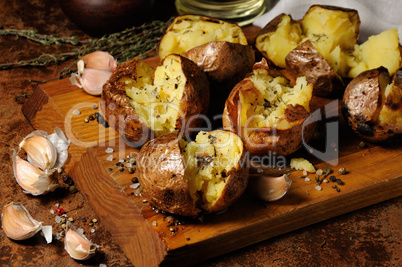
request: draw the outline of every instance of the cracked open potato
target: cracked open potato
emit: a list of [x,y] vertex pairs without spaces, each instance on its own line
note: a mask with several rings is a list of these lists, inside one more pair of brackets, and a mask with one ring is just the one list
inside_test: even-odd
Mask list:
[[251,69],[255,60],[255,55],[252,47],[248,45],[247,40],[241,28],[236,24],[228,22],[215,18],[196,15],[183,15],[175,18],[171,24],[167,29],[159,45],[159,55],[162,60],[171,53],[180,54],[194,61],[206,74],[212,85],[221,86],[228,88],[232,86],[243,78]]
[[100,109],[106,121],[117,130],[122,137],[130,144],[140,146],[152,138],[177,130],[187,131],[201,126],[203,122],[198,116],[207,112],[209,101],[209,83],[205,75],[193,61],[178,55],[168,55],[160,66],[154,69],[145,63],[134,59],[121,64],[112,75],[104,86],[100,103]]
[[366,140],[373,142],[379,142],[391,139],[396,136],[402,137],[402,70],[398,70],[392,79],[389,74],[386,68],[382,67],[376,69],[365,71],[352,80],[345,90],[342,107],[342,112],[353,131]]
[[253,72],[235,86],[229,96],[226,102],[223,115],[223,123],[224,129],[232,131],[238,134],[242,139],[245,145],[246,150],[252,155],[268,155],[270,152],[282,155],[288,155],[299,149],[302,145],[302,141],[309,141],[313,134],[314,130],[314,124],[304,123],[312,111],[312,99],[313,85],[307,82],[305,77],[297,78],[295,85],[292,85],[288,79],[275,70],[269,69],[266,61],[264,58],[263,61],[255,64]]
[[245,154],[242,141],[236,134],[221,130],[206,132],[199,132],[194,141],[188,142],[176,132],[158,137],[150,141],[141,148],[137,164],[138,178],[145,197],[157,208],[173,214],[188,216],[204,213],[211,213],[221,211],[227,208],[245,191],[248,181],[248,169],[243,166]]
[[[343,79],[350,79],[355,77],[363,71],[384,66],[392,74],[401,67],[401,49],[399,44],[398,31],[394,29],[390,29],[379,34],[372,36],[362,44],[357,44],[360,27],[360,18],[356,10],[332,6],[312,5],[300,21],[295,21],[290,15],[280,14],[263,28],[256,38],[256,48],[276,67],[289,70],[290,78],[294,79],[301,76],[306,76],[308,82],[314,83],[314,95],[323,96],[342,95],[344,87],[342,83]],[[307,40],[312,47],[307,49]]]

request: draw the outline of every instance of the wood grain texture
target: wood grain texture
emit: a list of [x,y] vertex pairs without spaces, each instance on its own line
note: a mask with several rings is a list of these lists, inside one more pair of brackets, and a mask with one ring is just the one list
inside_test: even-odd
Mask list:
[[[293,184],[287,195],[278,201],[270,203],[259,202],[248,191],[232,206],[223,213],[194,218],[174,217],[183,224],[172,226],[168,219],[168,214],[157,212],[142,197],[134,194],[135,190],[129,187],[135,174],[117,171],[115,165],[119,160],[129,155],[135,156],[139,150],[127,146],[114,129],[105,128],[94,121],[85,124],[84,119],[95,112],[93,105],[99,106],[100,97],[88,95],[65,79],[44,84],[38,87],[27,103],[23,106],[22,111],[34,128],[44,130],[51,133],[56,126],[61,128],[72,142],[69,151],[69,159],[66,168],[93,209],[135,266],[180,265],[190,265],[324,220],[389,199],[400,196],[402,191],[402,144],[379,146],[369,144],[363,149],[358,147],[360,140],[347,129],[340,113],[335,110],[333,117],[327,120],[339,122],[339,161],[336,166],[332,166],[333,174],[343,179],[345,185],[339,186],[341,193],[332,188],[333,183],[323,183],[321,192],[315,189],[315,175],[309,175],[310,183],[304,180],[300,171],[290,173]],[[304,157],[312,161],[316,167],[325,169],[329,165],[314,158],[304,148],[291,157]],[[145,61],[153,67],[159,65],[159,60],[156,56]],[[104,151],[109,147],[114,148],[113,161],[105,160],[110,155]],[[312,146],[323,144],[324,136],[317,136]],[[317,106],[324,106],[329,100],[316,98]],[[349,174],[340,176],[338,172],[339,167],[347,168]],[[318,133],[325,133],[325,124],[321,124]],[[169,229],[173,227],[178,229],[173,235]],[[80,110],[80,115],[73,115],[73,110]]]

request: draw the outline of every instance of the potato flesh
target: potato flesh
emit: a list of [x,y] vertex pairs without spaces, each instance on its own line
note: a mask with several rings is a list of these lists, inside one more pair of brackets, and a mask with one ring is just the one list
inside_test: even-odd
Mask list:
[[265,51],[272,62],[277,66],[281,68],[286,68],[285,58],[288,53],[306,40],[310,40],[317,50],[324,58],[335,72],[342,77],[347,78],[354,78],[359,74],[366,70],[373,69],[383,66],[387,68],[390,74],[394,73],[402,66],[398,35],[397,29],[391,29],[374,36],[369,37],[367,41],[360,45],[357,44],[357,35],[358,17],[352,12],[348,12],[340,10],[330,10],[317,6],[310,9],[303,18],[300,27],[286,15],[282,17],[282,21],[278,25],[276,30],[264,36],[257,36],[256,47],[261,51]]
[[193,48],[207,43],[213,41],[225,41],[233,43],[239,43],[247,46],[247,41],[240,27],[236,25],[224,22],[218,23],[211,20],[204,20],[197,16],[193,16],[193,19],[183,19],[172,25],[173,27],[167,31],[161,41],[160,46],[159,55],[161,59],[172,53],[177,54],[181,54]]
[[323,57],[333,51],[338,46],[343,50],[347,50],[352,49],[356,43],[356,30],[354,18],[350,16],[354,13],[337,10],[324,9],[318,6],[311,8],[302,20],[302,27],[305,38],[310,40]]
[[298,170],[304,170],[311,173],[315,173],[316,171],[313,165],[307,160],[303,158],[292,158],[290,163],[290,167],[295,169]]
[[[302,37],[302,31],[300,25],[296,23],[292,23],[289,15],[284,15],[281,22],[280,22],[276,31],[272,33],[265,36],[261,36],[257,37],[256,45],[259,51],[265,51],[269,55],[269,59],[277,66],[282,68],[286,68],[285,58],[288,53],[298,46]],[[269,39],[265,42],[264,39]]]
[[[379,115],[378,119],[379,123],[384,123],[402,126],[402,89],[397,87],[394,83],[393,81],[392,83],[386,86],[384,90],[382,88],[382,106]],[[399,104],[399,108],[398,109],[394,109],[390,108],[391,107],[387,105],[383,105],[386,104],[384,102],[386,98],[390,98],[395,105]]]
[[156,136],[159,136],[174,131],[176,127],[176,122],[180,115],[180,103],[184,90],[186,79],[182,71],[180,59],[174,55],[164,61],[163,65],[158,67],[154,73],[154,80],[152,81],[153,70],[148,66],[137,67],[137,81],[123,77],[120,81],[125,82],[126,92],[129,98],[129,102],[135,110],[135,112],[139,115],[141,122],[154,131]]
[[187,143],[183,138],[180,142],[183,158],[186,166],[185,173],[185,178],[189,183],[189,187],[190,193],[195,203],[201,203],[201,207],[205,210],[210,210],[222,194],[230,171],[237,166],[241,157],[243,149],[241,139],[232,133],[221,131],[205,132],[201,131],[196,137],[195,141]]
[[356,45],[353,52],[353,56],[347,57],[348,65],[350,69],[347,77],[353,78],[362,72],[370,69],[374,69],[383,66],[388,69],[389,73],[392,74],[401,67],[401,56],[399,48],[399,41],[397,29],[391,29],[384,31],[377,35],[370,36],[367,41],[360,45]]
[[288,80],[282,76],[273,76],[269,74],[268,70],[263,69],[253,70],[253,75],[248,78],[252,81],[256,90],[245,90],[240,92],[241,112],[240,120],[242,128],[249,129],[267,127],[274,127],[279,130],[288,129],[298,122],[292,123],[286,120],[284,115],[287,105],[301,105],[309,112],[311,111],[309,106],[312,95],[312,85],[308,84],[305,77],[299,77],[296,81],[296,85],[292,86]]

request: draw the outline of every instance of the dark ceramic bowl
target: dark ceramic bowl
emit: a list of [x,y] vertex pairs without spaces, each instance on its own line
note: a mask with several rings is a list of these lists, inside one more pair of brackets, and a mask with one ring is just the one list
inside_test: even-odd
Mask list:
[[133,26],[140,25],[148,20],[149,20],[154,0],[59,0],[60,6],[66,16],[82,30],[91,35],[95,35],[99,36],[105,34],[120,31]]

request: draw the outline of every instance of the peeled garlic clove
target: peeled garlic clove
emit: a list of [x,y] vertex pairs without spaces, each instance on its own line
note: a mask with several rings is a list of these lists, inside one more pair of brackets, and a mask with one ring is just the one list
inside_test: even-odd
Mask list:
[[262,176],[256,175],[251,176],[249,182],[249,187],[256,197],[264,201],[274,201],[279,199],[283,197],[288,191],[290,187],[292,182],[286,174],[281,176],[277,177]]
[[29,162],[22,159],[13,151],[13,164],[14,176],[18,183],[24,190],[23,192],[31,194],[35,196],[44,194],[55,190],[59,186],[54,180],[55,171],[50,171],[44,172]]
[[51,141],[47,138],[43,136],[32,136],[25,139],[21,142],[19,146],[27,152],[30,161],[36,166],[43,170],[52,168],[55,164],[57,159],[57,151],[55,147]]
[[[116,61],[113,56],[106,52],[102,51],[95,51],[82,57],[80,61],[84,62],[84,68],[89,69],[105,70],[106,71],[112,72],[116,69],[117,65]],[[80,73],[82,73],[83,69],[82,68],[82,63],[77,63],[78,71]]]
[[81,84],[84,90],[88,93],[92,95],[101,95],[103,87],[104,83],[105,84],[112,74],[112,72],[103,70],[91,69],[85,68],[80,79]]
[[2,225],[3,230],[7,237],[14,240],[24,240],[29,238],[33,236],[42,229],[42,223],[35,220],[29,213],[24,206],[16,204],[12,202],[4,206],[1,217]]
[[94,255],[96,250],[98,246],[87,239],[83,234],[78,232],[76,228],[72,224],[69,220],[66,225],[64,243],[64,248],[73,259],[80,260],[84,260],[88,259]]

